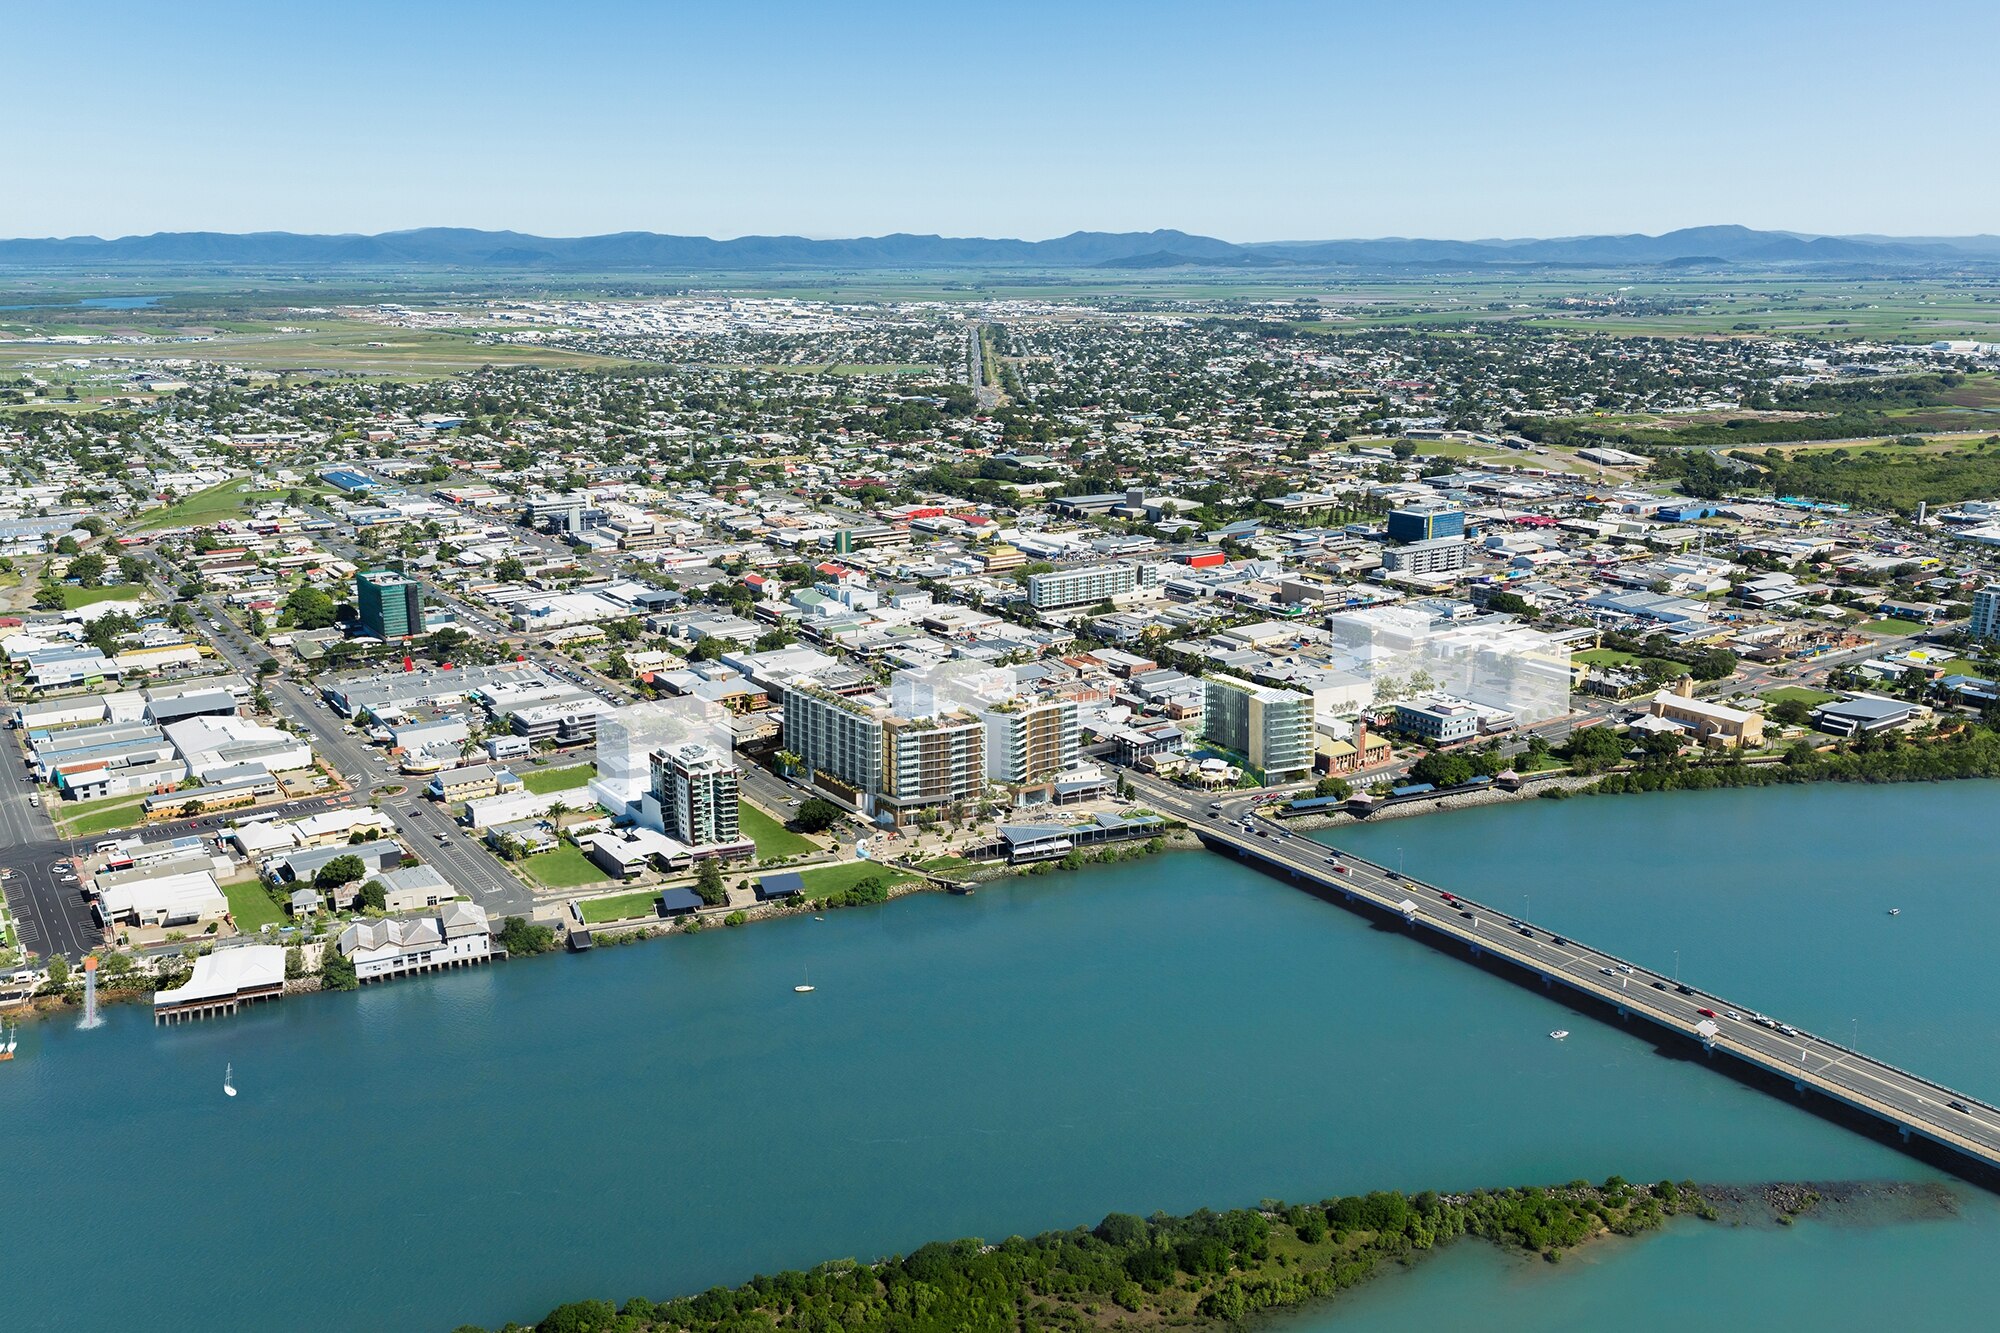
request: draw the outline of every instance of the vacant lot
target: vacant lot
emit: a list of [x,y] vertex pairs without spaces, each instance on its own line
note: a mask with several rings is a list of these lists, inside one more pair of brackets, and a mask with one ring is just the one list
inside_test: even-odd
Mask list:
[[226,519],[241,518],[253,507],[286,499],[286,490],[257,490],[246,480],[232,479],[189,495],[163,509],[147,514],[134,530],[144,531],[175,527],[206,525]]
[[538,794],[547,794],[586,786],[595,776],[594,765],[585,764],[555,769],[537,770],[530,768],[527,772],[519,774],[526,790]]
[[747,802],[739,802],[739,821],[743,834],[754,841],[759,859],[770,859],[796,856],[818,850],[818,844],[803,835],[787,829],[778,819]]
[[585,900],[579,904],[585,924],[595,924],[657,915],[657,903],[662,893],[658,888],[608,897]]
[[61,591],[65,608],[72,610],[105,601],[130,601],[142,599],[145,590],[136,585],[123,584],[90,588],[74,586],[62,586]]
[[44,798],[61,829],[70,837],[84,837],[122,829],[142,823],[142,808],[144,797],[115,797],[93,802],[67,803],[50,794]]
[[1810,708],[1840,698],[1837,693],[1800,686],[1785,686],[1764,691],[1760,697],[1772,704],[1788,701],[1798,701]]
[[566,845],[555,850],[525,857],[519,864],[533,878],[550,888],[570,888],[606,882],[609,877],[578,848]]
[[282,924],[285,914],[259,881],[251,879],[220,885],[230,905],[230,913],[239,931],[248,934],[257,932],[266,924]]

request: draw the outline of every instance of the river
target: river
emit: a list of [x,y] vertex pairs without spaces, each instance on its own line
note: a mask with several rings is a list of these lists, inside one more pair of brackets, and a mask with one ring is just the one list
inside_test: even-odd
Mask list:
[[[65,1019],[23,1027],[21,1058],[0,1070],[0,1261],[12,1320],[45,1329],[448,1328],[531,1319],[569,1298],[671,1295],[833,1256],[869,1257],[952,1235],[1001,1236],[1136,1212],[1349,1192],[1603,1178],[1933,1178],[1910,1159],[1216,856],[1193,852],[849,911],[287,1001],[228,1020],[156,1031],[144,1009],[120,1005],[91,1033]],[[1866,1048],[1989,1097],[2000,1092],[1994,1035],[2000,979],[1980,958],[1995,916],[1985,825],[2000,783],[1792,789],[1539,802],[1341,832],[1341,842],[1498,903],[1529,892],[1534,917],[1649,963],[1681,949],[1684,976],[1830,1034],[1855,1016]],[[1961,1188],[1962,1217],[1949,1223],[1731,1231],[1688,1224],[1551,1268],[1469,1246],[1288,1323],[1290,1329],[1552,1326],[1605,1317],[1641,1329],[1770,1318],[1775,1291],[1818,1328],[1879,1327],[1890,1295],[1858,1296],[1868,1279],[1894,1272],[1897,1314],[1973,1322],[1983,1310],[2000,1206]],[[242,1095],[220,1094],[226,1062]],[[808,966],[816,992],[792,994]]]
[[15,311],[61,309],[88,309],[127,310],[148,308],[157,304],[163,297],[154,296],[117,296],[82,298],[74,301],[0,305],[0,311]]

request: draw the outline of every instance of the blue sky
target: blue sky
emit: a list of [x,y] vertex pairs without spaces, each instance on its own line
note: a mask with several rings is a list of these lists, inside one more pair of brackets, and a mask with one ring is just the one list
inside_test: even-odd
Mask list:
[[1809,231],[1935,234],[2000,231],[2000,173],[1991,169],[1990,60],[2000,45],[2000,4],[1946,2],[1526,3],[1401,0],[1366,3],[760,3],[697,5],[637,0],[281,3],[14,3],[3,11],[9,51],[0,83],[0,235],[120,234],[178,229],[356,231],[453,224],[563,235],[613,231],[840,236],[902,231],[1043,237],[1075,230],[1174,227],[1240,241],[1396,235],[1471,237],[1650,231],[1721,222]]

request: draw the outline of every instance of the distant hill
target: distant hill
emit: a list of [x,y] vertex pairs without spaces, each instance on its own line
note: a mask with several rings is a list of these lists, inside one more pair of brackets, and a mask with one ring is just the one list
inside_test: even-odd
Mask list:
[[428,228],[371,235],[185,232],[103,239],[94,236],[0,240],[0,266],[30,267],[141,264],[551,269],[580,271],[820,268],[883,269],[1028,266],[1120,268],[1323,266],[1602,266],[1715,264],[1950,265],[2000,263],[2000,237],[1840,237],[1710,225],[1665,233],[1467,241],[1403,238],[1237,243],[1170,230],[1135,233],[1078,232],[1044,241],[903,234],[846,239],[751,235],[727,240],[636,232],[569,238],[456,228]]

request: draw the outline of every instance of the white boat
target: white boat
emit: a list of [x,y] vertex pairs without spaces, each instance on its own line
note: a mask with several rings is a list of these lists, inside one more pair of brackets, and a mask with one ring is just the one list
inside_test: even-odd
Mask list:
[[809,977],[809,967],[805,974],[805,981],[794,987],[794,992],[800,994],[811,993],[816,989],[810,984]]
[[1892,908],[1888,910],[1888,915],[1892,916],[1896,916],[1900,915],[1900,908]]
[[237,1095],[237,1091],[233,1086],[233,1064],[226,1064],[224,1090],[226,1095],[233,1098]]
[[1568,1030],[1564,1029],[1555,1029],[1548,1034],[1552,1039],[1560,1041],[1566,1039],[1570,1034]]

